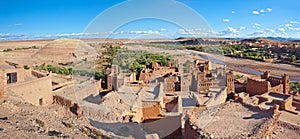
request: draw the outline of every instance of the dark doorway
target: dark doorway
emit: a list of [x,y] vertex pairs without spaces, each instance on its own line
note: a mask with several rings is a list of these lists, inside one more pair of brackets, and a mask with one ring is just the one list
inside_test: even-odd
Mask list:
[[17,72],[12,72],[14,73],[7,73],[7,84],[16,83],[17,81]]
[[42,106],[43,104],[43,98],[40,98],[39,101],[39,105]]

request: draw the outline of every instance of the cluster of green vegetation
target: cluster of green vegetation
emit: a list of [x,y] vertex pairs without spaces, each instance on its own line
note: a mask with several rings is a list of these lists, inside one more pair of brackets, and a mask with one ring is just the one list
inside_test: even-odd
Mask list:
[[104,70],[99,71],[97,70],[93,70],[89,71],[85,70],[73,70],[73,73],[71,74],[76,75],[91,77],[94,77],[95,81],[96,80],[104,79],[106,74],[106,71]]
[[[97,70],[89,70],[91,71],[85,70],[74,70],[70,67],[66,67],[58,66],[49,65],[41,64],[43,65],[33,67],[34,70],[42,70],[58,74],[67,75],[78,75],[82,76],[93,77],[97,80],[101,79],[105,79],[104,78],[106,74],[106,71],[104,70],[99,71]],[[30,68],[26,65],[25,64],[24,69],[28,69]]]
[[54,73],[66,75],[71,75],[72,73],[72,68],[68,67],[64,67],[58,66],[49,65],[41,64],[43,65],[33,67],[34,70],[43,70]]
[[108,57],[107,62],[110,64],[108,65],[110,68],[115,57],[118,53],[119,50],[121,49],[120,46],[113,46],[110,44],[105,44],[107,45],[102,46],[106,48],[106,52],[105,52],[102,54]]
[[167,66],[169,65],[170,57],[168,57],[168,56],[164,54],[152,53],[145,53],[145,54],[136,59],[130,67],[130,70],[133,72],[138,72],[144,67],[152,62],[155,62],[161,65],[162,66]]
[[256,50],[252,50],[243,45],[225,45],[223,46],[222,47],[223,53],[226,55],[231,55],[231,56],[247,58],[259,60],[263,60],[264,58],[269,59],[267,58],[272,58],[266,51],[264,48],[260,48]]
[[187,45],[185,48],[189,50],[193,50],[203,52],[204,50],[202,46],[200,45]]
[[299,64],[300,62],[300,61],[297,57],[296,54],[294,54],[289,57],[285,57],[284,60],[290,62],[294,64]]
[[22,50],[35,49],[39,49],[39,47],[35,46],[31,46],[31,47],[17,48],[13,49],[16,50]]
[[243,76],[237,74],[233,77],[235,77],[235,79],[239,79],[243,77]]
[[163,66],[168,66],[169,64],[170,59],[172,59],[174,55],[172,55],[165,53],[151,53],[144,51],[136,51],[124,49],[122,49],[115,58],[113,62],[113,64],[114,64],[118,65],[119,69],[123,71],[124,72],[136,72],[138,73],[141,69],[145,67],[152,62],[155,62]]
[[9,48],[8,49],[4,49],[3,52],[9,52],[13,50]]
[[222,45],[221,47],[223,51],[223,52],[225,55],[234,54],[239,54],[236,52],[240,51],[244,51],[243,52],[247,50],[247,48],[243,45]]
[[290,87],[291,91],[295,92],[299,92],[300,90],[300,82],[290,82]]
[[25,65],[22,67],[26,70],[29,70],[31,68],[27,65]]
[[[186,49],[187,45],[183,44],[175,43],[147,43],[143,44],[140,44],[145,46],[156,47],[166,49],[174,49],[181,50]],[[191,46],[193,45],[188,45]]]

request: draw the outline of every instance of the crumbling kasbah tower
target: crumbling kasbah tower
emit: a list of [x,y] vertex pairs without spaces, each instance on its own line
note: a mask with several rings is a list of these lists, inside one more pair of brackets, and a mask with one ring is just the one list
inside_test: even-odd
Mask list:
[[227,73],[226,76],[226,81],[227,91],[227,95],[230,95],[235,93],[235,89],[234,82],[235,79],[233,74],[231,71]]
[[289,76],[286,74],[284,74],[282,78],[283,86],[283,92],[284,94],[288,94],[290,90],[289,81]]
[[[280,84],[282,83],[282,93],[284,94],[288,94],[290,89],[289,84],[289,76],[286,74],[284,74],[281,79],[281,83],[278,81],[277,81],[278,83],[276,84]],[[275,77],[271,78],[271,75],[270,71],[265,71],[263,75],[260,77],[263,79],[267,79],[265,80],[270,81],[271,85],[275,83],[272,82],[274,82],[274,78]]]

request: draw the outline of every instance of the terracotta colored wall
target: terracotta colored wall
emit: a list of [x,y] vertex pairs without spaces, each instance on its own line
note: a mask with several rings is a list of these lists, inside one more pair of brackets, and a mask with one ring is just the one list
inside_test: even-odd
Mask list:
[[142,102],[143,104],[142,103],[143,107],[142,112],[143,118],[144,120],[151,119],[156,119],[159,115],[161,113],[161,109],[160,104],[159,102],[152,102],[148,101],[150,102]]
[[234,82],[235,78],[234,80],[234,75],[231,73],[227,73],[226,76],[226,80],[227,92],[228,94],[233,93],[235,93],[235,89]]
[[279,109],[282,110],[292,110],[293,108],[293,104],[292,106],[293,102],[293,99],[291,95],[290,97],[289,97],[285,100],[275,100],[275,98],[272,102],[279,105]]
[[213,84],[211,82],[205,81],[202,82],[201,80],[199,83],[198,81],[198,91],[204,91],[209,90],[209,89]]
[[270,86],[268,82],[266,81],[259,81],[252,79],[248,78],[246,89],[246,92],[249,93],[250,96],[256,95],[260,95],[268,92],[269,86]]
[[282,79],[281,78],[273,77],[269,77],[268,81],[269,81],[272,87],[275,86],[282,84]]
[[158,69],[153,71],[153,74],[157,74],[164,75],[168,73],[175,73],[175,68],[163,67],[159,67]]
[[276,86],[275,86],[269,89],[269,93],[270,92],[283,93],[283,85],[281,84]]
[[52,81],[50,76],[41,78],[31,81],[23,83],[13,84],[12,84],[8,86],[8,90],[24,99],[25,101],[30,103],[34,105],[39,105],[40,103],[40,99],[42,99],[43,103],[42,105],[47,105],[52,103]]

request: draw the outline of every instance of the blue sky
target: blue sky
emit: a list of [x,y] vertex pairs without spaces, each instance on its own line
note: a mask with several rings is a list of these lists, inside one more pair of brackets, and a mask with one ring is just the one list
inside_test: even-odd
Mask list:
[[[133,0],[124,2],[120,0],[9,0],[2,0],[0,3],[0,40],[27,39],[60,38],[58,37],[78,37],[82,36],[91,37],[103,37],[103,34],[109,34],[108,37],[119,38],[138,38],[150,35],[157,37],[161,36],[170,38],[174,38],[182,36],[192,36],[239,37],[265,37],[267,36],[300,38],[300,17],[299,10],[300,4],[299,0],[178,0],[178,2],[172,0],[166,0],[162,1],[154,0]],[[179,19],[175,21],[181,22],[179,18],[186,19],[186,23],[177,24],[177,23],[155,18],[134,19],[130,22],[122,23],[118,24],[118,20],[113,18],[134,17],[135,14],[139,14],[138,10],[144,10],[148,9],[149,13],[158,16],[162,13],[162,17],[171,16]],[[202,27],[207,25],[191,26],[187,24],[189,23],[196,25],[206,23],[210,28],[209,35],[203,35]],[[110,17],[109,22],[104,22],[101,13],[109,12],[110,10],[115,12],[111,12]],[[129,10],[125,8],[122,10],[117,11],[114,5],[122,6],[125,3],[130,3]],[[181,8],[175,8],[179,1],[188,7],[186,11]],[[195,19],[193,14],[188,10],[193,11],[200,15],[199,20]],[[157,5],[167,5],[166,7],[161,6],[162,9],[150,7],[155,5],[155,1]],[[113,28],[108,25],[118,25],[113,30],[105,31],[106,28]],[[118,12],[123,17],[117,17]],[[93,25],[99,27],[94,29]],[[176,15],[172,15],[172,13],[177,13]],[[178,13],[182,11],[182,15]]]

